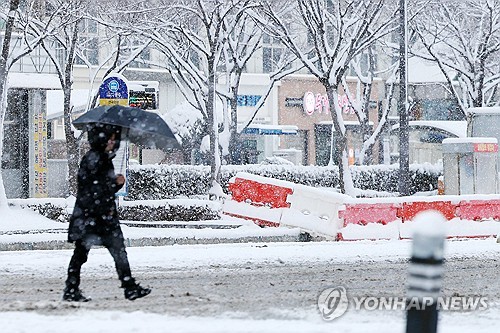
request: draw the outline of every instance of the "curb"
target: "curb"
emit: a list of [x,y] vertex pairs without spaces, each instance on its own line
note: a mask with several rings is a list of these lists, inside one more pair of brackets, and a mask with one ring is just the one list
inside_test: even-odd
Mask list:
[[[298,242],[321,241],[324,239],[318,238],[314,238],[306,233],[301,233],[295,236],[286,235],[280,236],[251,236],[235,238],[172,238],[174,237],[142,238],[134,239],[126,238],[125,243],[127,247],[138,247],[157,246],[180,245],[209,244],[251,243],[284,242]],[[74,245],[64,240],[55,240],[51,241],[29,242],[0,243],[0,251],[15,251],[38,250],[56,250],[73,249]]]

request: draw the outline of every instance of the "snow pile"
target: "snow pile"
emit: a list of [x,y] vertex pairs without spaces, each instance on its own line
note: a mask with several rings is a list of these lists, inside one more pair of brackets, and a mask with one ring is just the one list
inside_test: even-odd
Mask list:
[[0,232],[8,232],[22,230],[45,230],[59,228],[64,228],[66,225],[49,219],[30,210],[16,207],[10,208],[0,208]]

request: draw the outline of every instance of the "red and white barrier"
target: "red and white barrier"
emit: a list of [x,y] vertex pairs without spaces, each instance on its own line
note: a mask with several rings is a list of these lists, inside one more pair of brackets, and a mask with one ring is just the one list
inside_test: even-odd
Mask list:
[[395,202],[391,199],[357,199],[349,198],[345,205],[344,210],[340,211],[339,214],[343,221],[343,228],[338,232],[338,240],[378,239],[399,239],[399,226],[401,222],[398,214],[401,204]]
[[376,239],[403,239],[411,237],[413,219],[420,211],[433,210],[440,212],[445,218],[449,237],[487,237],[500,235],[500,195],[449,196],[409,197],[367,199],[355,198],[325,190],[245,173],[239,173],[230,181],[229,188],[232,194],[232,199],[225,202],[222,213],[252,220],[262,226],[282,226],[298,227],[314,234],[319,234],[341,240]]
[[229,189],[232,195],[232,199],[225,202],[223,208],[223,213],[227,215],[248,219],[253,221],[257,224],[263,226],[279,226],[282,212],[291,205],[287,201],[287,196],[293,192],[294,183],[259,176],[240,172],[229,182]]
[[293,189],[293,193],[289,195],[287,200],[290,204],[290,209],[284,210],[280,221],[282,225],[297,227],[306,230],[310,232],[328,236],[333,238],[337,237],[338,231],[342,226],[342,221],[339,216],[339,212],[348,196],[333,192],[329,192],[308,186],[300,185],[295,185]]

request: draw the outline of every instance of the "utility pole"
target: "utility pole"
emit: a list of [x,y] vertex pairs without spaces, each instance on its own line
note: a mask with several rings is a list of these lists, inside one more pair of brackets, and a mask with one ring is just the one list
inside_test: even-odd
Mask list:
[[409,179],[409,139],[408,134],[409,130],[408,119],[407,94],[407,39],[406,16],[406,0],[400,0],[400,6],[399,10],[400,16],[400,26],[399,71],[400,75],[399,86],[399,99],[398,103],[399,125],[399,162],[400,166],[399,173],[399,192],[401,196],[405,196],[409,195]]

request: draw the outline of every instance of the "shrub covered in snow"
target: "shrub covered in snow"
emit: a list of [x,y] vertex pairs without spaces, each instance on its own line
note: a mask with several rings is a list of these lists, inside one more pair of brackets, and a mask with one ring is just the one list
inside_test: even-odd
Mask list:
[[[390,166],[381,165],[365,166],[359,166],[351,167],[351,170],[355,187],[365,190],[371,190],[385,192],[398,192],[399,170],[399,165],[395,164]],[[424,164],[420,165],[410,165],[410,193],[433,191],[437,189],[438,178],[442,173],[442,166],[429,164]]]
[[56,199],[9,199],[9,205],[23,208],[27,208],[41,215],[53,220],[61,222],[65,222],[69,221],[70,214],[68,213],[66,199]]
[[220,219],[220,208],[214,203],[209,201],[195,200],[184,200],[177,202],[173,200],[171,201],[147,202],[148,201],[130,202],[133,204],[125,203],[118,208],[119,215],[122,220],[143,221],[192,221],[213,220]]
[[[206,166],[176,165],[150,165],[132,167],[128,176],[129,182],[129,194],[126,200],[154,200],[179,197],[189,197],[207,194],[210,187],[209,180],[210,167]],[[246,172],[266,177],[284,180],[300,184],[318,187],[336,188],[338,184],[338,168],[334,167],[282,165],[267,164],[266,165],[221,166],[221,185],[226,191],[229,180],[239,172]],[[375,165],[373,166],[355,166],[351,167],[355,187],[365,190],[381,191],[394,193],[398,191],[398,165]],[[437,189],[437,179],[442,173],[442,167],[436,165],[425,164],[410,166],[411,188],[412,193],[430,191]]]
[[[177,200],[172,200],[144,201],[122,202],[118,207],[118,212],[121,220],[144,221],[194,221],[213,220],[220,219],[221,203],[204,200],[199,200],[191,199]],[[74,200],[69,200],[56,198],[42,199],[35,199],[13,199],[9,200],[9,205],[29,209],[52,220],[63,222],[68,222],[73,208]]]

